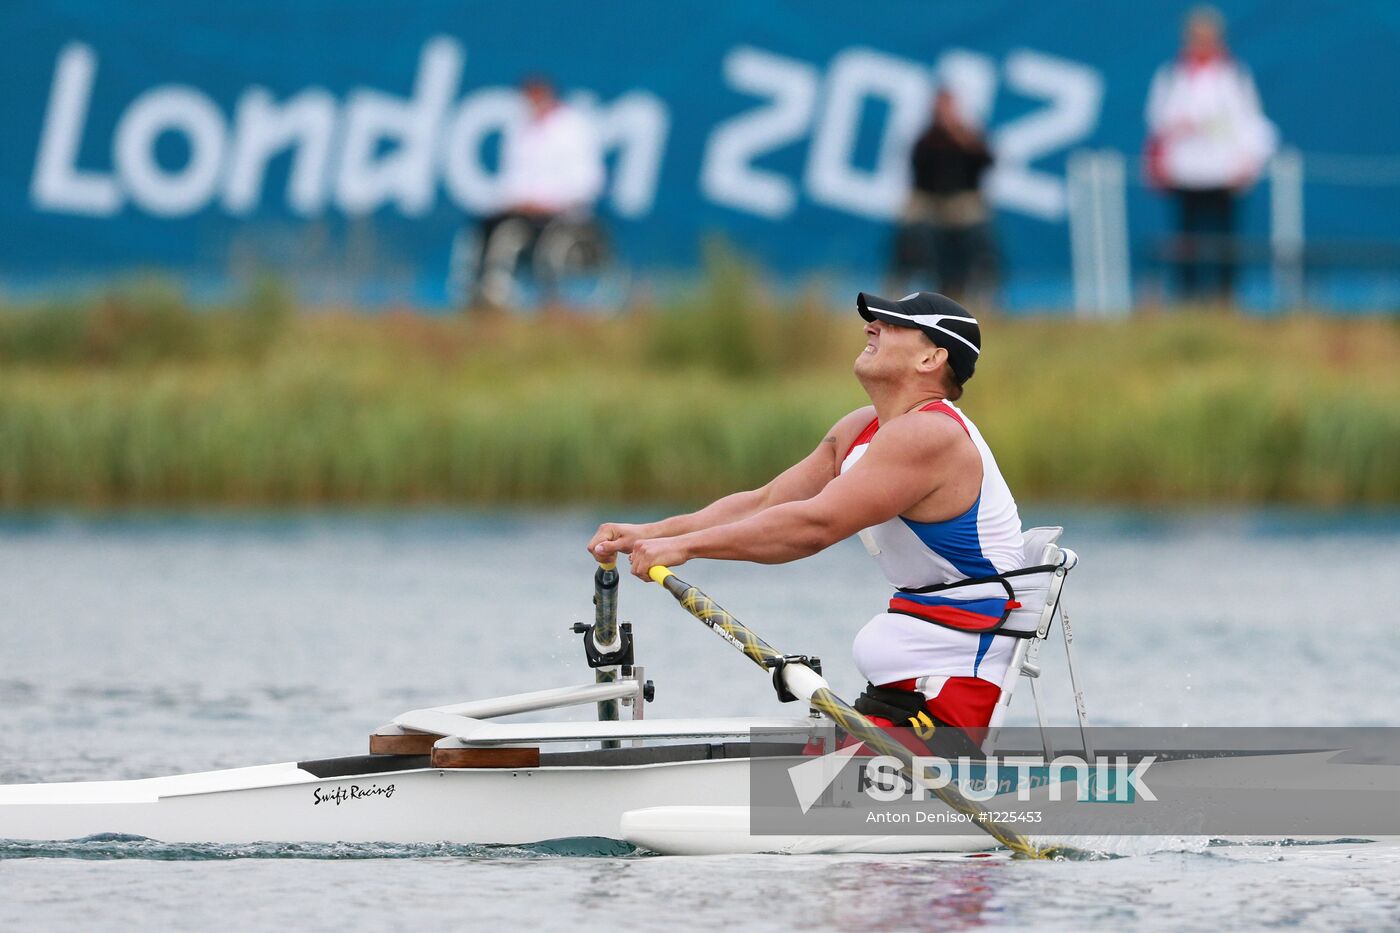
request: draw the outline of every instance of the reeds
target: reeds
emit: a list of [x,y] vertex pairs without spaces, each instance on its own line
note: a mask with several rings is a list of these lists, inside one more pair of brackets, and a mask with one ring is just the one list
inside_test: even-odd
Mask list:
[[[607,319],[551,313],[531,318],[433,318],[415,314],[289,313],[285,294],[266,283],[230,308],[197,311],[167,287],[144,286],[61,306],[0,310],[0,506],[40,505],[585,502],[695,502],[763,482],[812,448],[836,419],[864,400],[849,367],[863,343],[859,318],[808,299],[780,299],[764,293],[739,263],[721,257],[706,288],[672,308],[633,311]],[[1107,502],[1290,502],[1328,505],[1400,503],[1400,329],[1392,321],[1299,316],[1276,320],[1166,314],[1116,322],[987,319],[984,358],[961,404],[986,434],[1013,489],[1021,500]]]

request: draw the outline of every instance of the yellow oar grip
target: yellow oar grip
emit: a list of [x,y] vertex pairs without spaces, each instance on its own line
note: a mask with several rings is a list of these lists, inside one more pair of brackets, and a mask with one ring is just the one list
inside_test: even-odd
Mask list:
[[674,575],[670,569],[661,565],[657,565],[650,568],[648,572],[652,581],[659,584],[663,584],[666,579]]

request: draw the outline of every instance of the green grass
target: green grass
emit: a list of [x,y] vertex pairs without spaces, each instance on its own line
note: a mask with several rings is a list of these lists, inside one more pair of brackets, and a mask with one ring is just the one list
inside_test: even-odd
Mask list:
[[[0,506],[42,505],[584,502],[695,502],[762,482],[813,447],[836,418],[863,402],[849,366],[864,341],[854,312],[834,313],[813,297],[781,301],[764,294],[741,265],[720,256],[707,286],[674,308],[635,310],[606,321],[550,314],[540,318],[429,318],[403,311],[374,316],[326,312],[291,314],[285,296],[266,283],[226,309],[192,310],[176,291],[149,284],[59,306],[0,309]],[[1400,503],[1400,328],[1390,321],[1295,316],[1274,321],[1165,313],[1121,322],[986,320],[984,359],[961,404],[980,424],[1018,498],[1108,503],[1283,502],[1327,505]]]

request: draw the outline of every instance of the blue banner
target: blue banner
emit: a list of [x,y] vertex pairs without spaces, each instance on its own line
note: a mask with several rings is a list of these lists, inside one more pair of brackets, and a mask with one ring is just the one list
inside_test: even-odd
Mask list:
[[[5,4],[0,192],[0,281],[14,287],[144,267],[170,268],[197,280],[268,264],[309,279],[352,282],[382,297],[441,303],[452,233],[494,203],[500,137],[519,104],[514,87],[524,73],[547,72],[570,100],[594,112],[607,144],[609,179],[601,209],[621,253],[633,267],[661,272],[692,269],[706,235],[718,232],[780,274],[862,276],[874,286],[886,266],[891,223],[905,195],[908,143],[924,124],[937,80],[955,80],[998,153],[989,185],[1012,304],[1055,303],[1068,289],[1065,156],[1083,146],[1141,152],[1144,102],[1153,70],[1177,52],[1183,6],[1177,3],[845,2],[515,2],[308,0],[200,6],[174,0],[119,4],[94,0]],[[1400,124],[1391,118],[1400,7],[1384,2],[1329,4],[1241,1],[1222,4],[1234,53],[1252,69],[1266,111],[1291,147],[1364,159],[1400,152]],[[1309,185],[1306,220],[1309,237],[1400,240],[1400,188],[1349,184]],[[1165,231],[1171,222],[1162,200],[1134,187],[1129,215],[1135,245]],[[1246,204],[1246,229],[1266,235],[1266,190]]]

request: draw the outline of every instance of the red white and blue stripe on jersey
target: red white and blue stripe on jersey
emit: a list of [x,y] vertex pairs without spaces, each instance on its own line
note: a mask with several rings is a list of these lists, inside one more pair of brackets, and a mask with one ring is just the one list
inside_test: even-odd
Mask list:
[[[944,400],[923,406],[920,411],[940,413],[954,419],[974,442],[983,460],[984,478],[978,497],[962,515],[940,522],[917,522],[901,516],[861,533],[863,540],[892,583],[899,587],[889,602],[888,611],[914,617],[970,633],[987,632],[996,628],[1019,603],[1003,594],[967,589],[958,596],[906,591],[994,576],[1021,565],[1021,530],[1015,504],[982,438],[958,410]],[[843,462],[843,470],[860,458],[880,426],[876,418],[860,433]]]

